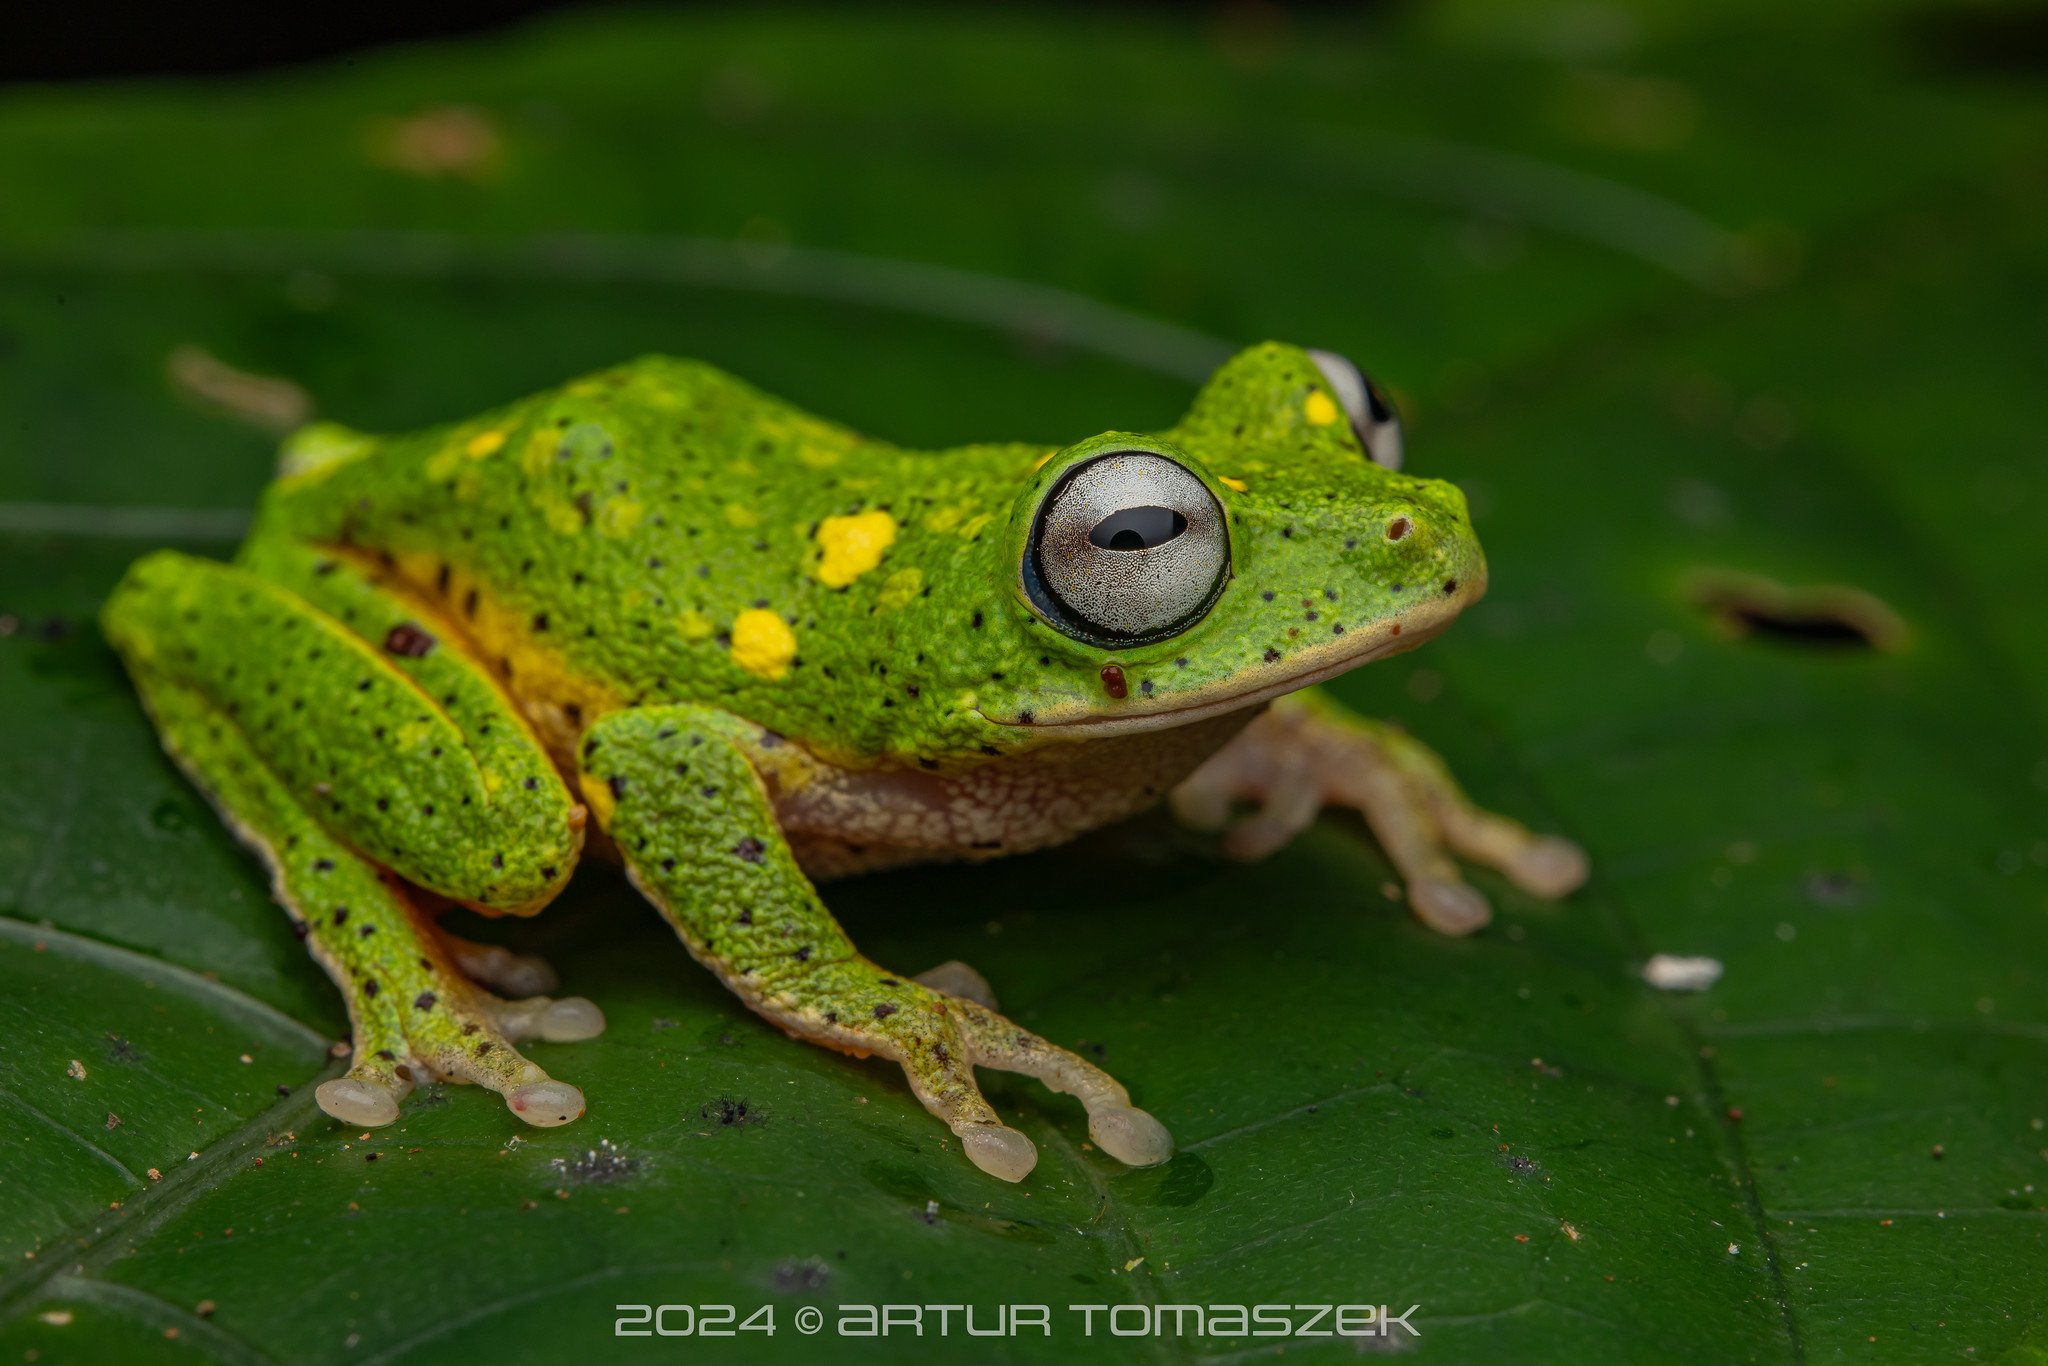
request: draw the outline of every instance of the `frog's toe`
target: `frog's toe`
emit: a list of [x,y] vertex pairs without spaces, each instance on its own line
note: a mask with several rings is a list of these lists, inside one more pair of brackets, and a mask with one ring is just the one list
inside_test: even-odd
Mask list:
[[1088,1111],[1090,1135],[1098,1149],[1131,1166],[1147,1166],[1168,1160],[1174,1149],[1170,1133],[1153,1115],[1131,1105],[1128,1091],[1107,1073],[1081,1057],[1023,1029],[994,1011],[965,1003],[959,1010],[961,1035],[971,1050],[974,1065],[1016,1072],[1036,1078],[1049,1089],[1076,1097]]
[[1223,850],[1228,857],[1249,861],[1262,860],[1279,851],[1315,822],[1325,803],[1325,792],[1321,780],[1306,763],[1290,764],[1275,774],[1261,795],[1259,808],[1230,827],[1223,839]]
[[1144,1110],[1129,1106],[1106,1105],[1090,1112],[1090,1135],[1096,1145],[1113,1157],[1131,1166],[1152,1166],[1166,1161],[1173,1155],[1174,1145],[1171,1135],[1159,1121]]
[[992,988],[984,976],[971,966],[959,960],[948,960],[916,976],[913,980],[935,991],[970,1001],[991,1010],[999,1008]]
[[386,1126],[396,1121],[400,1114],[400,1097],[391,1086],[365,1077],[350,1075],[324,1082],[316,1088],[315,1099],[320,1108],[331,1117],[352,1127],[373,1128]]
[[1461,936],[1476,932],[1490,921],[1493,912],[1485,896],[1467,884],[1449,877],[1425,877],[1410,881],[1408,888],[1409,900],[1416,915],[1428,927],[1446,935]]
[[550,1042],[581,1042],[599,1036],[607,1025],[602,1011],[594,1002],[582,997],[553,998],[543,995],[493,1003],[492,1010],[500,1029],[514,1042],[535,1039]]
[[542,1079],[517,1086],[505,1093],[506,1105],[527,1123],[536,1127],[555,1127],[569,1123],[583,1115],[586,1108],[583,1093],[573,1085],[547,1078],[543,1073]]
[[1501,869],[1516,884],[1532,894],[1548,899],[1561,898],[1584,884],[1590,872],[1589,860],[1583,849],[1572,841],[1556,836],[1538,836],[1511,854]]
[[1037,1160],[1036,1146],[1022,1132],[997,1123],[982,1124],[962,1124],[956,1131],[966,1155],[983,1172],[1011,1183],[1022,1181],[1035,1167]]
[[503,947],[463,939],[437,927],[435,931],[455,965],[465,976],[499,994],[511,998],[542,996],[555,990],[560,984],[559,975],[546,960],[536,955],[518,952]]

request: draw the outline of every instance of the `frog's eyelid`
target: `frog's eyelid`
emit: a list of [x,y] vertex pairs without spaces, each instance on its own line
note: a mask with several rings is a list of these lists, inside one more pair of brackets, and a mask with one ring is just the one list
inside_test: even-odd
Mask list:
[[1349,419],[1370,459],[1387,469],[1398,470],[1402,467],[1403,449],[1401,425],[1397,414],[1380,389],[1349,359],[1336,352],[1311,349],[1307,353],[1327,382]]

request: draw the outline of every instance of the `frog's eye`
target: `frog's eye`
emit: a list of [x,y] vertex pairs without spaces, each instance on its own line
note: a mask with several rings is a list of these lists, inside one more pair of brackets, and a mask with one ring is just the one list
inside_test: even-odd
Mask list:
[[1402,432],[1398,414],[1380,389],[1350,360],[1335,352],[1311,349],[1308,354],[1329,384],[1370,459],[1385,468],[1399,470],[1402,464]]
[[1229,545],[1222,508],[1203,482],[1173,460],[1150,452],[1126,451],[1096,457],[1067,471],[1041,503],[1023,565],[1023,581],[1033,605],[1048,622],[1072,637],[1113,649],[1176,635],[1211,608],[1228,577]]

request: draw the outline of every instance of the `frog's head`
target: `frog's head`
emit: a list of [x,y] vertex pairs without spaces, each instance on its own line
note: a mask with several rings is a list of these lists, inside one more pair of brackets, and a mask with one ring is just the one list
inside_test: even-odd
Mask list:
[[1377,389],[1348,360],[1271,342],[1242,352],[1213,374],[1180,424],[1161,435],[1105,433],[1056,452],[1043,462],[1014,504],[1003,551],[1028,641],[1027,662],[980,696],[982,715],[1050,740],[1179,725],[1255,704],[1427,641],[1483,593],[1487,571],[1461,492],[1453,484],[1401,474],[1399,421]]

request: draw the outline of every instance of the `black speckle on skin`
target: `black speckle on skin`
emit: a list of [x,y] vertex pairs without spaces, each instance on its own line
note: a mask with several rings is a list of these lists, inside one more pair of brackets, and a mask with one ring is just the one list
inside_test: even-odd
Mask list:
[[1272,591],[1268,590],[1261,593],[1262,599],[1267,602],[1271,602],[1275,600],[1276,594]]
[[336,927],[345,923],[349,914],[349,909],[345,906],[335,907],[332,917],[332,922]]
[[971,624],[973,629],[982,629],[984,619],[981,611],[977,610],[972,614]]
[[414,1000],[414,1007],[419,1010],[426,1011],[433,1009],[437,1000],[436,994],[431,991],[422,991]]
[[622,798],[628,786],[628,779],[622,775],[613,775],[607,779],[607,785],[615,801]]
[[363,989],[366,996],[373,998],[379,994],[380,988],[378,982],[374,979],[369,979],[365,981]]
[[1444,581],[1442,588],[1442,592],[1446,595],[1450,595],[1455,594],[1458,588],[1458,581],[1454,579]]
[[874,1019],[878,1021],[885,1019],[897,1012],[898,1007],[891,1003],[884,1002],[875,1006],[871,1012]]
[[755,864],[763,862],[764,848],[763,842],[751,835],[739,841],[734,847],[734,853],[744,861]]
[[1280,654],[1278,650],[1270,647],[1264,651],[1263,658],[1265,662],[1270,663],[1280,660]]

